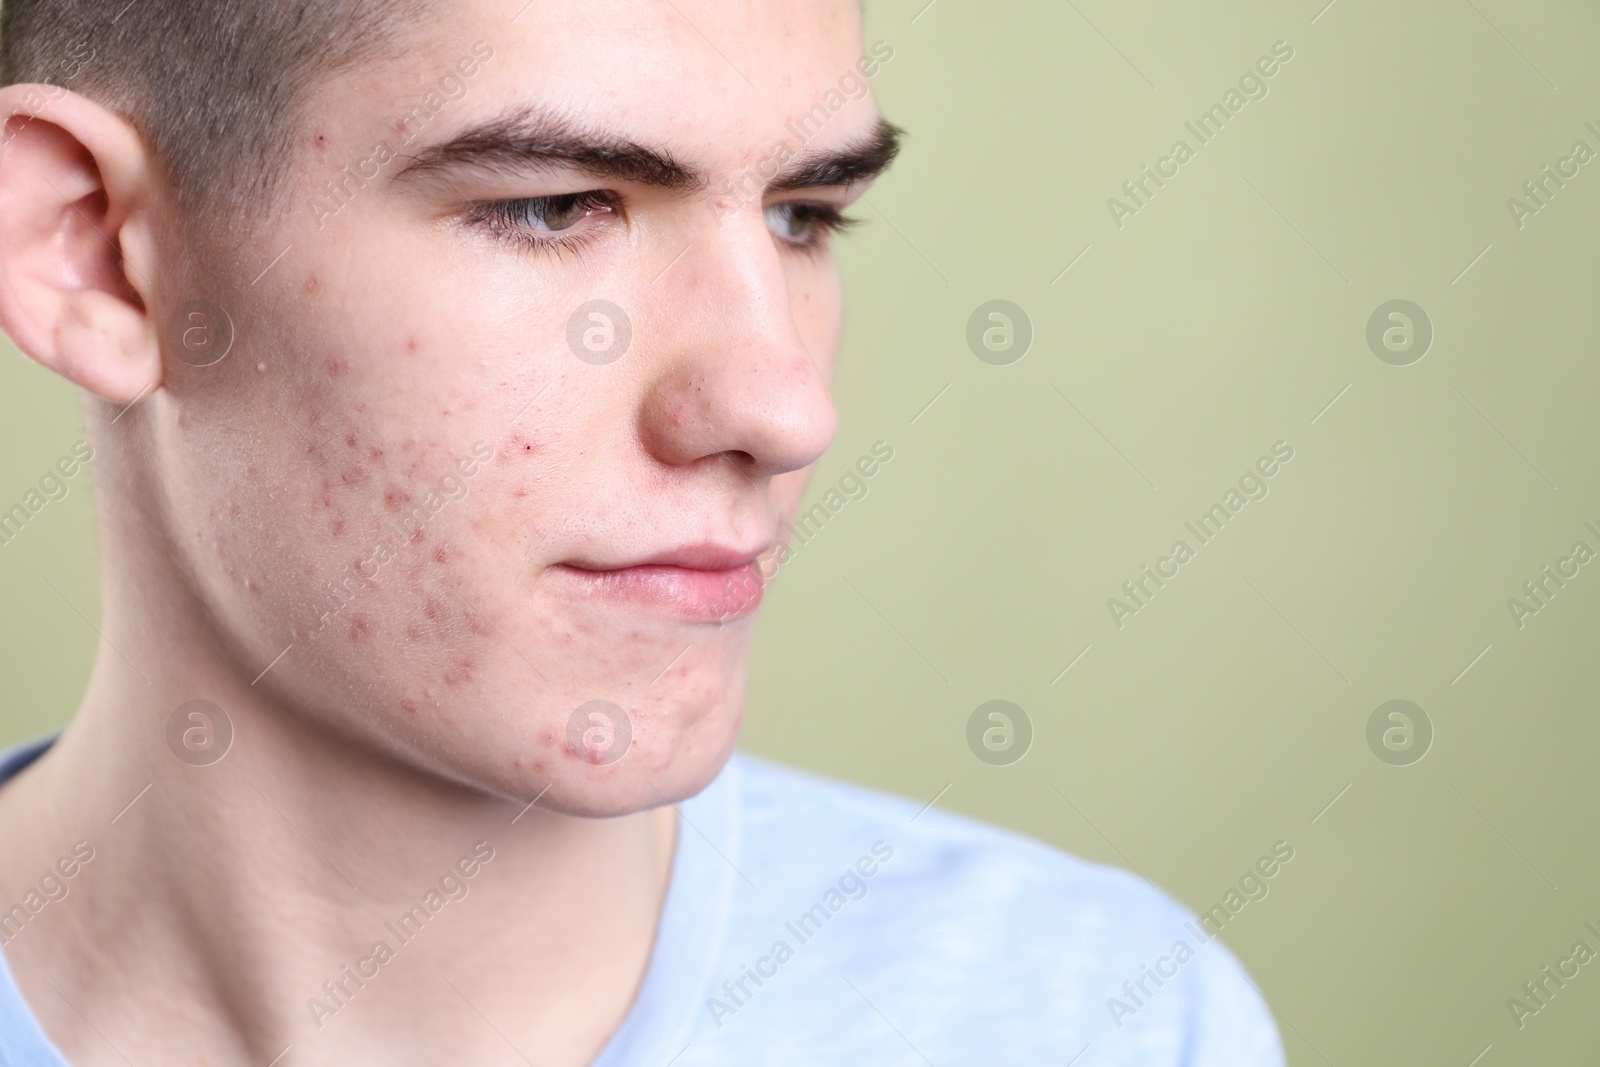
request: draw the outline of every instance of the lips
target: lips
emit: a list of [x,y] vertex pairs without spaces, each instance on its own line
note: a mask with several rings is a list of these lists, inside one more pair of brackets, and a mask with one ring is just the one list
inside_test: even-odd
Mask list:
[[664,612],[693,621],[722,622],[750,615],[760,606],[766,585],[758,558],[763,550],[748,551],[720,545],[705,544],[680,547],[625,564],[584,560],[565,562],[552,569],[574,584],[588,597],[599,597],[636,609]]

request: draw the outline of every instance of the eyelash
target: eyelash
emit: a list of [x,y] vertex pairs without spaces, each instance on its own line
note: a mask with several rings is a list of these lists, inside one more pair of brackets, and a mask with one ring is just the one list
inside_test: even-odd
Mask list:
[[[559,255],[580,252],[598,236],[593,227],[580,233],[557,231],[540,233],[517,221],[517,216],[530,216],[542,220],[563,208],[581,208],[585,217],[593,213],[619,214],[625,205],[615,194],[600,190],[589,190],[581,193],[480,202],[472,206],[466,218],[467,222],[520,249]],[[821,202],[783,201],[765,209],[787,208],[812,227],[804,239],[796,240],[774,236],[792,249],[810,255],[817,255],[826,248],[831,235],[859,224],[860,219],[846,215],[835,206]]]

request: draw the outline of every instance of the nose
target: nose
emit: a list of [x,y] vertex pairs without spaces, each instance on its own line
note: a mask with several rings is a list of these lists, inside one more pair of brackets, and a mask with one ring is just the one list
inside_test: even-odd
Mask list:
[[[660,282],[663,320],[673,323],[674,334],[657,349],[663,355],[640,408],[641,437],[647,450],[662,463],[681,468],[718,455],[736,464],[749,478],[768,477],[811,465],[830,444],[838,422],[827,375],[808,349],[795,319],[789,276],[775,242],[757,209],[700,234],[679,263]],[[808,293],[810,304],[829,319],[812,336],[826,336],[828,345],[837,340],[837,283],[829,273],[826,292]],[[832,351],[815,354],[831,366]]]

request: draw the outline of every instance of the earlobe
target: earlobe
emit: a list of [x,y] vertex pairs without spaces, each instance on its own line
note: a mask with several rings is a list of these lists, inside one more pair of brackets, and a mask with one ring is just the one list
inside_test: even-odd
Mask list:
[[162,382],[159,335],[147,311],[156,250],[151,231],[152,169],[143,140],[124,119],[81,96],[55,86],[13,85],[0,90],[0,285],[0,325],[25,354],[74,383],[114,403],[128,404]]

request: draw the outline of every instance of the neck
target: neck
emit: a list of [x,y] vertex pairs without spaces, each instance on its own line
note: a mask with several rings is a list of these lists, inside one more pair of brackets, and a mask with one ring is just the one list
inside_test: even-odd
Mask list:
[[[268,1062],[293,1045],[296,1063],[402,1062],[518,1063],[535,1048],[542,1063],[587,1063],[624,1017],[647,964],[671,866],[677,819],[670,808],[603,820],[571,817],[474,791],[322,731],[250,679],[251,666],[233,662],[192,605],[152,603],[107,584],[101,655],[79,713],[50,752],[0,794],[0,909],[18,901],[81,840],[94,855],[67,883],[68,895],[42,908],[4,947],[22,992],[49,1034],[73,1062]],[[224,709],[234,736],[225,757],[207,766],[183,762],[168,745],[168,721],[175,709],[198,696]],[[174,1004],[185,1005],[183,1027],[151,1027],[148,1020],[171,1018]]]

